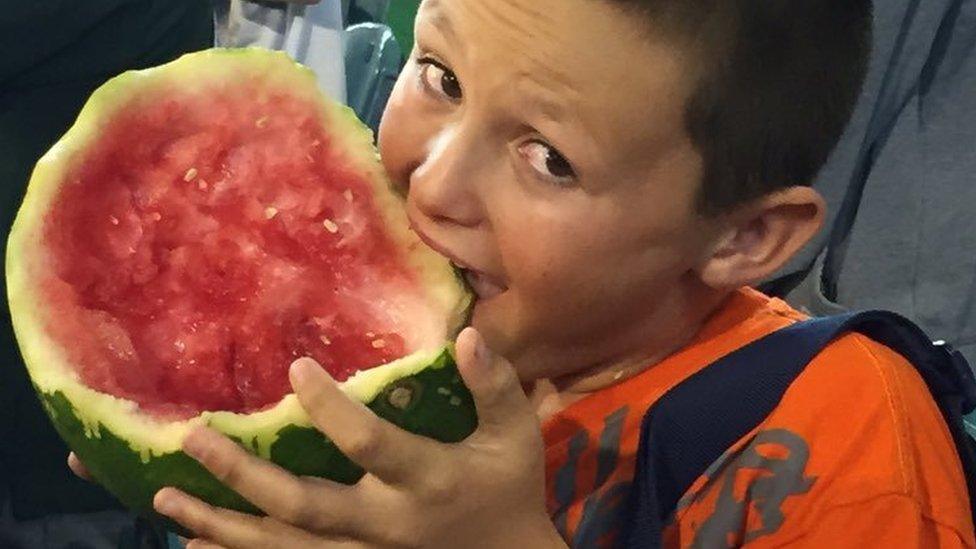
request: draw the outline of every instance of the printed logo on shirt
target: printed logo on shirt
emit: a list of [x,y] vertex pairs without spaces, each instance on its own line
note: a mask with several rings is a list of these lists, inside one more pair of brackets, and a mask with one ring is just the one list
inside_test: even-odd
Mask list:
[[[611,539],[619,523],[620,513],[625,502],[630,482],[607,483],[611,476],[618,468],[618,463],[623,425],[630,407],[624,406],[605,417],[597,449],[597,468],[594,480],[594,491],[586,498],[580,519],[572,536],[574,547],[598,547],[604,540]],[[568,449],[568,459],[555,473],[554,493],[558,508],[553,518],[558,531],[565,539],[571,530],[568,522],[568,510],[576,498],[576,487],[580,457],[589,450],[590,433],[582,429],[571,439]]]
[[[705,475],[709,479],[704,490],[686,495],[679,504],[679,511],[704,498],[710,490],[719,490],[714,510],[698,528],[691,547],[700,548],[734,547],[777,532],[784,523],[783,503],[789,498],[807,493],[816,481],[816,477],[806,477],[804,473],[810,456],[808,443],[801,437],[785,428],[759,432],[744,449],[727,453],[708,469]],[[736,494],[736,479],[739,472],[744,470],[758,471],[762,473],[745,487],[742,494]],[[750,505],[758,515],[762,525],[758,528],[743,532],[742,527]]]

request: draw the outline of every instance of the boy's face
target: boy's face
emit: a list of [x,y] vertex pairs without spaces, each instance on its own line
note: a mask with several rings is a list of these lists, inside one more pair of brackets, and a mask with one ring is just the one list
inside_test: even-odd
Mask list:
[[636,358],[675,337],[683,312],[701,291],[692,270],[707,256],[717,233],[713,223],[696,215],[694,207],[701,177],[701,159],[686,135],[683,114],[691,83],[680,51],[650,37],[637,14],[626,14],[612,3],[595,0],[425,0],[417,19],[416,48],[393,93],[380,130],[381,153],[394,183],[408,189],[407,211],[415,230],[429,244],[467,270],[467,279],[478,295],[472,322],[494,349],[514,362],[524,380],[563,376],[600,364]]

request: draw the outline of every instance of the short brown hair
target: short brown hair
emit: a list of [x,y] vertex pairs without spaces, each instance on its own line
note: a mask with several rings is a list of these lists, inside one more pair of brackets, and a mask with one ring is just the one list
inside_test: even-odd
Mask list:
[[611,0],[647,18],[651,30],[692,49],[693,58],[702,63],[693,94],[686,108],[686,128],[704,160],[704,178],[699,202],[702,213],[715,214],[791,185],[810,185],[835,146],[851,116],[866,75],[870,54],[872,7],[871,0]]

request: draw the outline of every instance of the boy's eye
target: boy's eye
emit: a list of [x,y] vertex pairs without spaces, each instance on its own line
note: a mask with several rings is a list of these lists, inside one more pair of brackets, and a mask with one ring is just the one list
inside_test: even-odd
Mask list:
[[545,179],[560,185],[570,185],[576,180],[576,173],[568,161],[553,147],[541,141],[533,140],[525,143],[518,147],[518,151],[538,174]]
[[424,85],[430,90],[436,94],[448,97],[452,100],[459,100],[462,96],[462,90],[459,82],[455,74],[443,64],[431,58],[422,58],[417,62],[421,67],[421,79]]

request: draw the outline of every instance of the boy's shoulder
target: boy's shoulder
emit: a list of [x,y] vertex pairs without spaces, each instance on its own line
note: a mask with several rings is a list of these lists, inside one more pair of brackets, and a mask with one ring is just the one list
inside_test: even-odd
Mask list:
[[[733,538],[754,548],[767,546],[836,547],[839,539],[867,547],[975,547],[966,486],[955,448],[940,413],[915,368],[895,352],[857,333],[838,338],[819,354],[793,382],[774,411],[756,429],[730,448],[684,495],[667,534],[673,547],[724,546]],[[549,490],[553,516],[572,524],[572,516],[585,526],[590,503],[612,500],[614,488],[632,480],[644,413],[670,389],[727,354],[806,317],[783,302],[747,289],[733,293],[690,344],[637,376],[574,404],[544,424]]]
[[926,489],[940,488],[935,492],[950,488],[919,484],[920,479],[936,480],[951,477],[959,480],[958,488],[964,495],[965,485],[955,447],[942,415],[923,379],[914,366],[895,351],[861,334],[853,333],[836,339],[812,361],[786,392],[781,403],[767,421],[767,425],[782,424],[804,434],[808,444],[817,446],[816,456],[835,469],[827,470],[833,478],[851,478],[851,482],[862,484],[866,492],[851,497],[864,497],[871,488],[902,494],[911,497],[927,497]]
[[[860,537],[871,531],[856,532],[876,520],[876,528],[887,528],[895,544],[901,535],[907,546],[914,546],[909,538],[921,531],[932,538],[924,546],[974,546],[974,537],[966,483],[955,446],[940,411],[916,368],[897,352],[860,334],[853,333],[838,338],[820,353],[790,386],[777,408],[734,454],[738,462],[749,455],[757,465],[753,474],[782,473],[779,481],[769,480],[773,495],[781,491],[780,511],[794,517],[789,523],[794,534],[816,536],[832,531],[834,535]],[[881,539],[863,539],[865,545],[872,546]]]
[[[895,351],[859,333],[839,337],[818,354],[790,386],[777,407],[757,429],[747,435],[710,468],[714,476],[700,479],[684,499],[686,506],[677,517],[682,536],[705,537],[721,517],[739,516],[748,532],[767,532],[756,546],[790,539],[825,542],[841,539],[859,540],[866,546],[883,546],[882,540],[914,547],[912,536],[928,536],[921,546],[975,546],[966,484],[952,438],[923,379],[912,364]],[[805,317],[782,302],[746,290],[732,299],[739,301],[737,322],[727,323],[711,344],[745,346],[755,330],[768,333]]]
[[[811,450],[811,460],[836,468],[822,472],[836,479],[850,477],[866,490],[856,497],[866,497],[872,485],[878,490],[896,492],[910,497],[925,496],[925,487],[916,482],[919,477],[931,477],[932,468],[942,473],[962,474],[954,444],[943,417],[928,388],[915,366],[894,350],[860,333],[849,333],[834,340],[811,361],[786,391],[780,403],[760,429],[782,428],[798,435]],[[750,293],[749,299],[764,303],[752,316],[752,323],[763,316],[782,317],[784,325],[807,318],[781,301]],[[965,494],[965,482],[957,486]]]

